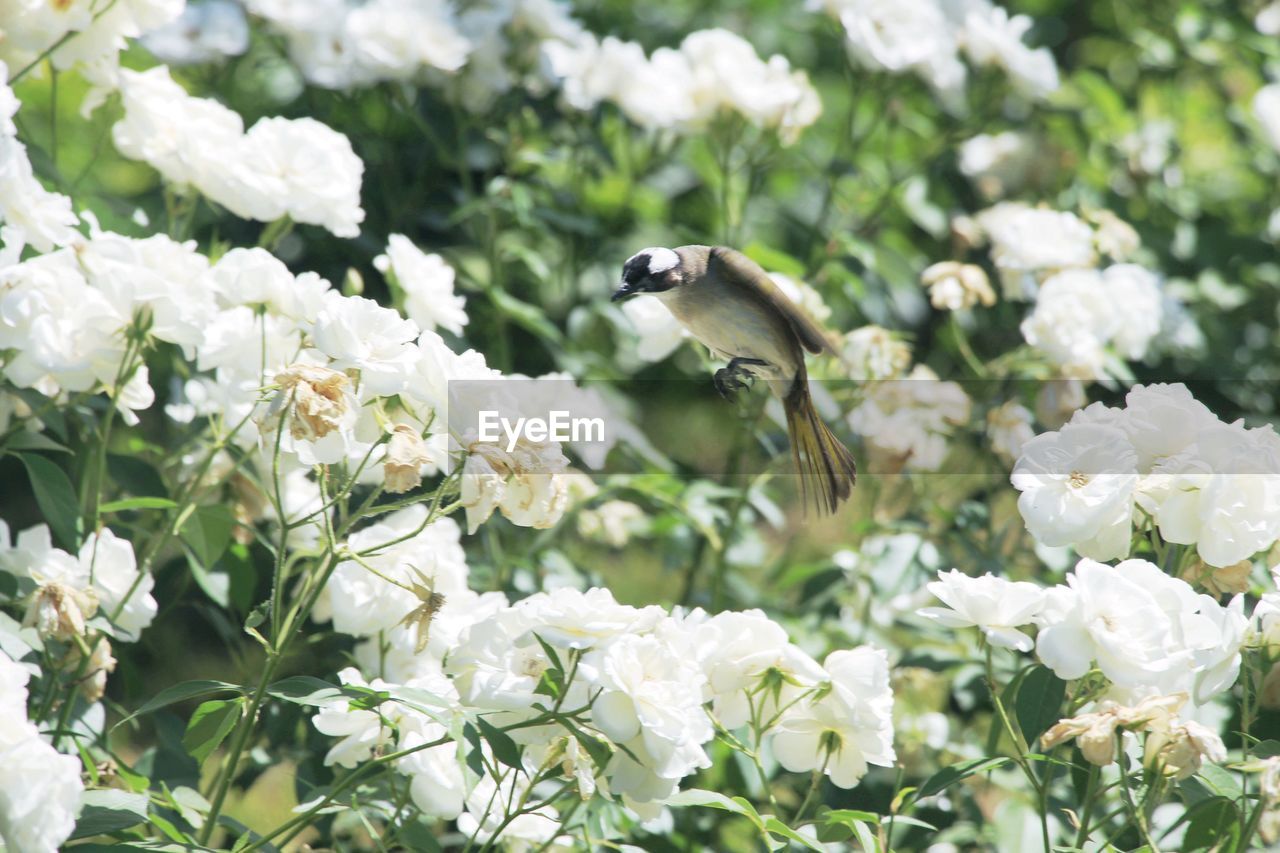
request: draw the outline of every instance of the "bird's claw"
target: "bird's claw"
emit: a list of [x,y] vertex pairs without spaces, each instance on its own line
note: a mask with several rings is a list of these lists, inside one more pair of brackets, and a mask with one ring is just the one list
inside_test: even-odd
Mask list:
[[754,358],[738,357],[730,360],[727,366],[716,371],[714,375],[714,384],[721,396],[727,400],[736,392],[750,387],[756,378],[755,374],[748,370],[744,369],[743,365],[765,366],[767,362]]
[[747,383],[742,380],[739,371],[729,368],[720,368],[714,375],[713,381],[717,391],[725,400],[730,400],[736,392],[748,387]]

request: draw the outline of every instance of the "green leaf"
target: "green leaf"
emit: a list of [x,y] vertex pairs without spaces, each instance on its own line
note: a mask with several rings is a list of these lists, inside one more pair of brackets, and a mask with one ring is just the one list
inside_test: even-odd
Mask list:
[[914,796],[917,801],[937,794],[954,784],[974,774],[988,771],[1006,763],[1010,760],[1005,757],[975,759],[958,763],[945,768],[931,776],[920,788]]
[[296,704],[307,706],[320,706],[341,698],[344,694],[341,687],[318,678],[302,675],[284,679],[269,686],[267,690],[268,695]]
[[128,494],[141,496],[166,497],[168,493],[164,485],[163,479],[155,468],[135,455],[108,454],[107,465],[110,479]]
[[548,643],[535,632],[533,635],[536,640],[551,663],[552,668],[563,671],[564,667],[555,648]]
[[820,816],[826,824],[848,824],[854,822],[863,822],[878,825],[881,819],[879,815],[866,811],[846,809],[840,809],[824,812]]
[[148,797],[143,794],[136,794],[114,789],[86,790],[81,797],[82,809],[71,838],[76,839],[111,833],[130,827],[147,820]]
[[1023,679],[1017,693],[1015,708],[1015,717],[1027,744],[1031,744],[1046,730],[1060,719],[1060,712],[1066,689],[1066,683],[1045,666],[1037,665],[1030,670]]
[[220,505],[197,507],[182,525],[180,535],[204,570],[214,566],[230,544],[232,532],[235,526],[235,520],[228,509]]
[[574,723],[572,719],[564,716],[558,716],[557,720],[561,725],[570,730],[577,741],[586,751],[597,768],[603,771],[613,754],[613,748],[604,740],[587,733]]
[[723,810],[749,818],[762,833],[765,829],[764,821],[755,808],[747,801],[739,796],[731,798],[717,792],[700,789],[688,789],[677,793],[666,801],[669,806],[703,806]]
[[476,725],[480,733],[489,744],[495,758],[504,765],[517,769],[522,768],[521,751],[514,741],[509,735],[495,727],[482,717],[476,717]]
[[777,249],[757,241],[752,241],[743,248],[743,253],[756,262],[769,272],[779,273],[794,278],[802,278],[806,271],[806,265],[801,261]]
[[1234,800],[1241,795],[1239,776],[1215,764],[1205,763],[1196,774],[1213,793]]
[[1191,808],[1184,816],[1188,824],[1181,849],[1188,852],[1202,849],[1234,850],[1240,834],[1240,816],[1233,801],[1225,797],[1212,797]]
[[113,730],[136,718],[153,712],[176,703],[221,692],[241,692],[241,687],[226,682],[211,680],[190,680],[164,689],[133,713],[113,726]]
[[500,312],[520,326],[548,343],[563,344],[563,336],[559,329],[548,319],[542,309],[516,298],[497,288],[490,288],[487,293],[494,305]]
[[244,546],[237,543],[227,547],[215,564],[204,564],[189,547],[186,552],[189,566],[197,583],[209,598],[223,608],[233,608],[239,612],[248,612],[252,606],[252,601],[257,583],[256,569]]
[[36,501],[53,534],[64,547],[74,552],[79,546],[79,539],[82,528],[79,503],[68,475],[56,464],[44,457],[33,453],[16,454],[25,466],[31,482]]
[[68,448],[40,433],[22,430],[10,436],[4,445],[4,449],[8,451],[29,450],[34,451],[71,452]]
[[1259,758],[1269,758],[1280,754],[1280,741],[1268,739],[1261,741],[1253,746],[1249,751],[1250,755]]
[[214,700],[203,702],[195,711],[189,721],[182,742],[185,749],[201,765],[208,757],[223,741],[241,719],[244,702],[244,696],[228,700]]
[[879,851],[880,848],[876,837],[865,823],[859,822],[853,822],[851,827],[858,838],[861,847],[864,853],[871,853],[871,851]]
[[178,507],[175,502],[166,498],[154,497],[135,497],[110,502],[100,505],[99,510],[103,513],[110,513],[146,509],[170,509]]
[[780,835],[798,843],[810,849],[825,853],[826,848],[818,844],[814,840],[804,836],[794,830],[774,816],[766,816],[764,820],[764,827],[768,832]]
[[192,843],[193,839],[180,829],[171,821],[158,814],[153,814],[148,817],[150,823],[158,829],[172,841],[182,844]]
[[467,767],[476,775],[482,777],[486,775],[484,766],[482,746],[479,732],[472,724],[466,723],[463,728],[463,736],[469,746],[465,761]]

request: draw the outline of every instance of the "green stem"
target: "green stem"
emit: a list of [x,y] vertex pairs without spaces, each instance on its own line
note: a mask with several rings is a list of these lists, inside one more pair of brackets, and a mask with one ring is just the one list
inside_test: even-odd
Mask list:
[[260,710],[280,659],[279,653],[268,652],[268,657],[248,707],[238,723],[228,753],[216,778],[211,807],[198,837],[200,845],[207,845],[216,826],[232,782],[235,776],[235,769],[253,731]]
[[821,766],[812,771],[810,783],[805,795],[792,818],[790,826],[794,827],[799,825],[810,804],[820,788],[825,772],[831,758],[831,752],[827,751]]
[[1074,846],[1082,850],[1089,837],[1089,829],[1095,798],[1095,791],[1100,775],[1100,766],[1090,763],[1079,827]]
[[[985,654],[985,669],[987,685],[991,699],[1004,729],[1013,742],[1015,751],[1013,758],[1025,775],[1042,803],[1047,802],[1047,780],[1043,782],[1037,778],[1032,767],[1026,757],[1030,750],[1021,732],[1014,726],[1001,698],[995,682],[992,647],[987,643]],[[1046,851],[1052,850],[1048,823],[1047,810],[1042,808],[1040,818],[1043,844]]]

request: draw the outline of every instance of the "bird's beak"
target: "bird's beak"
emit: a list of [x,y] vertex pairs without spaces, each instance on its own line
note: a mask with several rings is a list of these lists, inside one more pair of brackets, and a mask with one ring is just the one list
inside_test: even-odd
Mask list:
[[617,302],[635,294],[632,285],[624,281],[613,294],[611,298],[611,302]]

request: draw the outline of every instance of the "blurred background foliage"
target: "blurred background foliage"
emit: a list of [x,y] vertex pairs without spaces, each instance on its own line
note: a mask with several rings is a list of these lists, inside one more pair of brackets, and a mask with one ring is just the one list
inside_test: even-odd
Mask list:
[[[657,447],[659,461],[633,453],[603,485],[653,514],[646,546],[617,550],[576,534],[573,514],[551,532],[491,523],[467,544],[474,580],[519,594],[556,582],[606,584],[624,602],[763,608],[790,621],[813,652],[871,639],[903,650],[896,687],[903,720],[942,709],[981,725],[991,711],[977,669],[955,673],[951,691],[937,675],[957,662],[939,642],[915,652],[917,637],[872,612],[875,603],[913,592],[938,568],[1048,575],[1018,517],[1005,466],[974,436],[958,438],[938,475],[863,476],[852,504],[831,520],[803,520],[789,486],[781,502],[756,480],[726,476],[726,446],[782,447],[779,426],[747,417],[714,395],[704,355],[689,345],[659,364],[638,363],[625,344],[632,327],[608,297],[623,261],[642,246],[725,242],[816,289],[833,312],[827,325],[841,333],[872,322],[900,334],[941,378],[974,380],[975,409],[1020,389],[1029,400],[1045,370],[1025,350],[1018,326],[1025,308],[1008,301],[955,319],[930,307],[919,273],[937,260],[989,261],[952,230],[952,219],[992,202],[957,170],[957,145],[976,134],[1015,129],[1035,136],[1038,156],[1013,198],[1068,211],[1111,210],[1141,234],[1144,263],[1163,272],[1205,333],[1203,353],[1133,365],[1140,381],[1190,381],[1196,396],[1223,418],[1270,419],[1276,412],[1280,269],[1267,219],[1280,204],[1280,155],[1262,143],[1249,105],[1254,92],[1280,69],[1280,41],[1256,32],[1252,0],[1016,0],[1005,5],[1036,20],[1029,42],[1052,48],[1064,83],[1052,100],[1033,109],[1012,99],[999,73],[975,70],[965,115],[948,115],[920,80],[851,67],[837,23],[778,2],[576,0],[574,9],[592,31],[639,41],[650,51],[703,27],[727,27],[808,72],[823,101],[822,117],[788,148],[767,133],[727,120],[695,138],[640,132],[608,104],[586,114],[560,108],[555,91],[538,97],[515,88],[481,115],[466,113],[437,90],[387,84],[347,94],[305,86],[277,39],[256,27],[244,56],[173,71],[192,94],[218,96],[245,118],[311,116],[346,133],[366,166],[360,238],[338,241],[313,226],[297,226],[274,249],[295,271],[310,270],[385,302],[391,300],[371,262],[396,232],[453,263],[472,320],[457,348],[475,347],[501,370],[536,375],[555,370],[610,383]],[[31,77],[19,83],[21,131],[38,169],[111,230],[142,237],[158,222],[210,249],[258,244],[265,228],[165,191],[155,171],[114,153],[109,128],[123,113],[115,99],[84,120],[75,77]],[[257,666],[257,648],[213,601],[220,597],[241,618],[270,582],[257,547],[226,542],[215,579],[197,577],[180,554],[158,569],[159,618],[142,642],[124,649],[107,697],[126,705],[192,673],[241,683]],[[896,787],[916,783],[950,759],[927,748],[927,732],[899,725],[903,776],[876,768],[855,791],[823,790],[827,805],[887,813]],[[959,843],[1015,844],[1020,830],[973,782],[978,811],[921,811]],[[146,439],[121,438],[112,474],[131,492],[155,491],[147,464],[166,444],[163,380],[152,379],[162,399],[144,417]],[[231,812],[250,824],[292,806],[286,774],[269,769],[286,755],[254,754],[264,781]],[[685,839],[719,849],[748,848],[746,825],[683,809],[678,816]],[[161,713],[154,730],[124,735],[155,762],[180,761],[181,717]],[[23,475],[11,459],[0,465],[3,513],[19,529],[32,513]],[[701,788],[752,790],[760,784],[740,761],[718,761]],[[322,659],[341,667],[344,640],[319,632],[298,655],[312,671]],[[266,731],[318,738],[297,707],[276,705]],[[298,774],[323,781],[319,746],[295,756]],[[976,375],[960,347],[970,345],[982,365],[1003,357],[1003,374]],[[133,46],[124,63],[139,69],[155,63],[143,47]],[[1093,386],[1091,397],[1112,400],[1123,389]],[[656,835],[641,842],[650,850],[678,849]],[[200,583],[212,599],[182,593]]]

